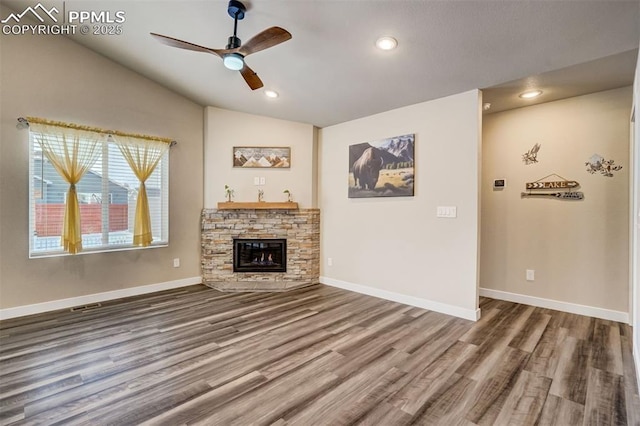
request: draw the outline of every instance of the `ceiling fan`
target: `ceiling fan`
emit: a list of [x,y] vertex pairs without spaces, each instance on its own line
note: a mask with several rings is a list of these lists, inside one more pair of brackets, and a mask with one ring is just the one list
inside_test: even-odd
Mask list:
[[241,75],[252,90],[263,87],[263,83],[256,73],[245,63],[245,57],[250,54],[258,52],[277,45],[291,39],[292,35],[286,30],[277,26],[271,27],[259,33],[243,45],[237,35],[237,23],[244,18],[246,10],[244,4],[236,0],[229,0],[228,13],[234,20],[234,28],[233,35],[229,37],[227,45],[225,49],[215,49],[202,46],[167,36],[155,33],[149,33],[158,41],[169,46],[195,51],[214,54],[222,59],[224,64],[228,69],[240,71]]

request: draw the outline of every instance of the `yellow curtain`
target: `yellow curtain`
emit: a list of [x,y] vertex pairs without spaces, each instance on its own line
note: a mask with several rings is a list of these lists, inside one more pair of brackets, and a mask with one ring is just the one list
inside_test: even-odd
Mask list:
[[43,153],[59,174],[70,185],[67,193],[61,240],[61,244],[66,252],[74,254],[82,251],[82,240],[80,212],[76,190],[76,185],[95,162],[100,153],[100,144],[99,136],[92,132],[88,132],[76,129],[62,128],[39,123],[30,123],[30,132],[42,149]]
[[170,144],[166,142],[129,137],[119,136],[113,138],[134,173],[140,182],[135,213],[133,245],[144,247],[150,245],[153,240],[148,200],[146,192],[145,182],[153,172],[164,154],[168,151]]

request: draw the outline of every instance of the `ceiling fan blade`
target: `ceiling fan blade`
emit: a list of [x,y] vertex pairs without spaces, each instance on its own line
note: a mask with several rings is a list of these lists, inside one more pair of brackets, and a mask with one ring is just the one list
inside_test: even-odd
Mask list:
[[255,90],[263,87],[263,83],[256,73],[245,63],[244,67],[240,71],[241,75],[252,90]]
[[202,46],[181,40],[171,37],[159,34],[154,33],[150,33],[156,40],[166,45],[173,47],[194,51],[200,52],[211,53],[217,56],[222,57],[225,52],[226,54],[226,49],[214,49]]
[[275,46],[292,38],[292,35],[286,30],[280,27],[275,26],[265,30],[251,38],[248,42],[244,43],[239,49],[238,52],[244,56]]

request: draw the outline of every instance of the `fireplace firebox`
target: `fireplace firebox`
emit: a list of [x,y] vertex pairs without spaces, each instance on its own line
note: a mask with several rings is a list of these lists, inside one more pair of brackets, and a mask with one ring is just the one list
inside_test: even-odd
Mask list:
[[286,272],[286,239],[243,239],[235,238],[233,245],[233,272]]

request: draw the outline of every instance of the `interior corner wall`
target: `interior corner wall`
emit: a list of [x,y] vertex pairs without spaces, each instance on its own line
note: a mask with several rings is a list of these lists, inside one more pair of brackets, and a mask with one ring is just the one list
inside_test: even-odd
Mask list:
[[[234,189],[236,202],[257,202],[257,191],[261,188],[264,192],[264,200],[273,202],[286,201],[285,188],[290,190],[294,201],[298,202],[300,208],[317,208],[314,174],[316,160],[314,147],[316,130],[313,125],[244,113],[208,106],[205,110],[205,145],[204,150],[205,162],[204,205],[207,209],[217,208],[217,202],[225,201],[224,185],[228,185]],[[233,167],[233,146],[260,146],[291,147],[290,168],[251,168]],[[254,186],[254,177],[265,177],[265,186]]]
[[[428,308],[471,319],[477,319],[478,231],[480,128],[479,106],[481,94],[477,89],[465,93],[402,108],[321,129],[319,157],[319,200],[322,211],[321,230],[321,282]],[[411,197],[373,198],[348,198],[348,173],[349,145],[378,140],[410,133],[415,133],[415,195]],[[457,206],[457,218],[436,218],[437,206]],[[332,266],[327,265],[327,258],[332,258]]]
[[[196,104],[60,35],[1,35],[0,40],[0,142],[0,308],[13,308],[87,296],[162,283],[192,281],[200,276],[200,215],[203,203],[202,198],[203,107]],[[28,130],[17,130],[16,118],[32,116],[137,133],[173,137],[178,143],[170,152],[170,234],[168,247],[29,259],[28,207],[29,169]],[[173,258],[181,258],[180,268],[173,268]],[[0,17],[9,13],[3,8]]]
[[[623,320],[628,313],[629,241],[629,121],[632,91],[630,87],[618,89],[486,115],[483,124],[482,230],[480,291],[485,289],[558,302],[568,307],[595,309],[593,315]],[[539,180],[549,175],[556,181],[564,179],[579,181],[584,200],[564,200],[540,197],[522,198],[526,183]],[[599,173],[589,174],[585,164],[595,153],[624,167],[609,177]],[[522,156],[537,143],[541,144],[536,163],[525,165]],[[506,179],[507,185],[503,190],[493,190],[493,179]],[[525,269],[535,270],[535,281],[526,281]],[[531,192],[557,192],[552,190]]]
[[[640,377],[640,247],[638,247],[640,234],[640,228],[637,226],[640,221],[640,209],[632,212],[636,216],[631,223],[635,224],[634,229],[636,236],[634,258],[630,261],[635,262],[634,269],[635,270],[634,279],[632,283],[633,307],[632,328],[633,326],[633,351],[636,369],[636,377]],[[631,163],[635,171],[633,196],[635,197],[635,207],[640,207],[640,56],[639,56],[635,72],[633,91],[634,120],[633,124],[634,141],[635,145],[634,150],[635,155],[632,159]],[[640,380],[638,386],[640,390]]]

